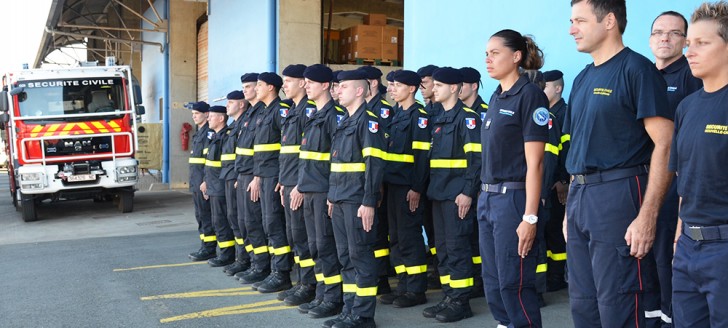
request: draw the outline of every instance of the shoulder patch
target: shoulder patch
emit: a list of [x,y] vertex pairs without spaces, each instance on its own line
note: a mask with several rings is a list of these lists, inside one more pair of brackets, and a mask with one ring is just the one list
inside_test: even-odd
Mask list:
[[427,127],[428,123],[428,118],[426,117],[419,117],[418,120],[418,127],[422,128],[423,129]]
[[286,118],[288,116],[289,108],[290,107],[281,107],[279,111],[281,117]]
[[475,129],[476,125],[476,119],[471,117],[466,117],[465,119],[466,127],[469,129]]
[[368,115],[376,118],[377,116],[373,113],[370,111],[368,110],[366,111]]
[[545,126],[549,121],[549,112],[546,108],[542,107],[538,107],[534,112],[532,116],[533,119],[536,124],[540,126]]
[[391,109],[386,107],[382,107],[380,110],[380,116],[385,119],[390,117],[391,111]]
[[316,107],[306,107],[305,110],[305,115],[309,118],[311,118],[316,111]]
[[467,107],[462,107],[462,109],[466,112],[476,114],[474,113],[476,112],[471,109]]
[[211,131],[207,131],[207,139],[212,139],[212,138],[214,135],[214,131],[210,130]]
[[368,124],[368,128],[371,133],[377,133],[379,129],[379,123],[376,121],[369,120]]

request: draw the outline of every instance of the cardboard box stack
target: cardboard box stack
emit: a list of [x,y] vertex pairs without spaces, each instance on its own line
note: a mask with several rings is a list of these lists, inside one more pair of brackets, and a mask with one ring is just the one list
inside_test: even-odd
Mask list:
[[357,25],[341,31],[341,39],[338,58],[343,62],[352,61],[357,59],[391,61],[401,61],[402,45],[402,31],[396,27],[386,26],[386,15],[382,14],[368,14],[364,20],[365,24],[361,25]]

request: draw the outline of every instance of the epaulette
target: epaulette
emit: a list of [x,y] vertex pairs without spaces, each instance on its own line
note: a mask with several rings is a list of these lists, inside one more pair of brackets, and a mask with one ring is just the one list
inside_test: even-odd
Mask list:
[[373,117],[378,118],[377,115],[373,114],[371,111],[367,110],[367,112],[366,110],[367,114]]
[[279,104],[284,107],[289,108],[290,108],[290,105],[284,102],[280,102]]
[[314,101],[309,99],[307,102],[307,103],[312,105],[316,105]]
[[392,105],[385,100],[383,99],[382,98],[381,102],[386,105],[391,107]]
[[337,106],[335,106],[335,109],[340,112],[344,112],[344,111],[341,107]]
[[425,104],[421,101],[417,99],[415,99],[415,102],[423,106],[425,106]]
[[466,112],[472,113],[475,114],[476,112],[471,109],[467,107],[462,107],[462,109]]
[[481,106],[483,109],[488,109],[488,105],[484,103],[482,103]]

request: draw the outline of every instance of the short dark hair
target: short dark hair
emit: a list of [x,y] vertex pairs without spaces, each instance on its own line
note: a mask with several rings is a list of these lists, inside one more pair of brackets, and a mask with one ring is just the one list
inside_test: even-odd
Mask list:
[[654,25],[657,19],[663,16],[671,16],[679,18],[683,21],[684,25],[683,33],[687,35],[688,26],[688,22],[686,18],[681,14],[675,11],[665,11],[658,15],[653,21],[651,27],[651,31],[653,27],[654,29]]
[[591,5],[599,23],[610,13],[613,13],[617,21],[620,34],[624,34],[627,25],[626,0],[571,0],[571,6],[572,6],[583,1],[585,1]]

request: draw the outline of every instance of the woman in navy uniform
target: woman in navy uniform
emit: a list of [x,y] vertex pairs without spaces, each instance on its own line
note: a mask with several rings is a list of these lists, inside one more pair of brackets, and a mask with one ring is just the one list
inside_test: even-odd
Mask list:
[[188,255],[194,261],[201,261],[210,259],[216,257],[216,237],[212,222],[210,205],[208,200],[205,199],[199,187],[203,183],[205,163],[205,149],[211,137],[214,132],[209,129],[207,121],[209,106],[206,102],[196,102],[194,103],[188,103],[185,107],[191,110],[193,120],[197,127],[196,131],[191,138],[192,143],[189,160],[189,186],[190,190],[193,194],[193,198],[195,211],[195,217],[198,223],[198,230],[200,234],[201,246],[199,250]]
[[488,42],[486,52],[487,71],[491,77],[500,82],[489,103],[492,110],[487,112],[481,130],[482,157],[481,190],[478,202],[478,215],[481,253],[484,262],[483,273],[485,291],[491,312],[499,324],[517,327],[541,327],[541,317],[535,283],[539,244],[537,230],[538,214],[543,173],[543,163],[545,144],[548,139],[549,114],[547,97],[538,86],[519,74],[519,67],[528,70],[536,70],[543,66],[543,54],[532,39],[512,30],[503,30],[494,34]]

